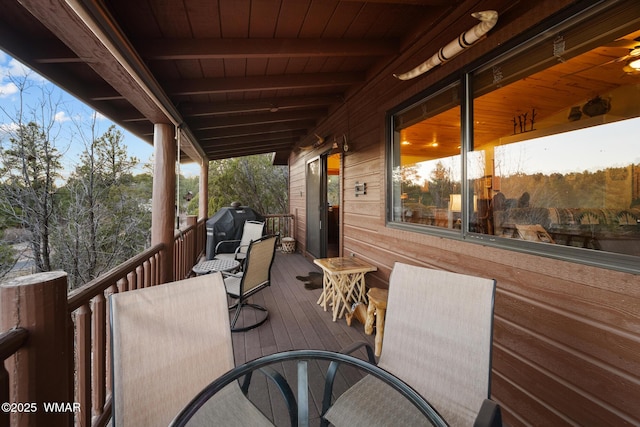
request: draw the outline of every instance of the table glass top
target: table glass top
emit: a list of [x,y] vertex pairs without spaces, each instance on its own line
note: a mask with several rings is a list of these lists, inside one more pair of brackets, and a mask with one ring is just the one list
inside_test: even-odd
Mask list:
[[211,260],[205,261],[199,263],[193,267],[193,271],[199,274],[214,271],[229,271],[237,268],[240,264],[237,260],[227,259],[215,259]]
[[335,257],[333,258],[323,258],[314,260],[314,263],[318,265],[325,270],[335,273],[344,273],[359,272],[374,271],[378,268],[358,258],[352,257]]

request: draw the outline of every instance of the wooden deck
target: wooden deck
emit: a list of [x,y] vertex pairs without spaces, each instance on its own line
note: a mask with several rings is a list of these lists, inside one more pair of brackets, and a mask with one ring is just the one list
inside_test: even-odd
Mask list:
[[299,254],[285,254],[278,252],[272,270],[272,285],[254,296],[249,300],[265,307],[269,310],[269,318],[266,323],[252,330],[233,334],[234,355],[237,365],[264,355],[295,349],[320,349],[337,351],[357,341],[366,341],[373,345],[373,336],[364,334],[364,326],[355,320],[350,328],[342,318],[333,323],[330,311],[326,312],[316,303],[321,293],[321,289],[307,290],[302,282],[295,276],[307,276],[310,271],[321,272],[317,266]]
[[[272,285],[252,297],[251,301],[264,306],[269,310],[269,318],[266,323],[250,331],[233,333],[233,341],[236,366],[264,355],[295,349],[318,349],[338,351],[358,341],[366,341],[373,347],[373,336],[364,334],[364,326],[354,319],[350,328],[343,318],[333,322],[331,312],[326,312],[316,303],[321,293],[321,289],[308,290],[296,276],[306,276],[312,271],[321,272],[312,262],[299,254],[285,254],[278,252],[272,270]],[[276,389],[266,379],[254,377],[250,394],[251,400],[278,425],[289,425],[283,403]],[[322,393],[327,362],[314,362],[309,364],[309,411],[313,426],[317,423],[321,405]],[[337,379],[334,389],[338,394],[362,376],[351,368],[341,369],[341,374]],[[294,362],[288,362],[279,369],[295,387],[296,368]],[[354,356],[366,359],[364,351],[357,351]]]

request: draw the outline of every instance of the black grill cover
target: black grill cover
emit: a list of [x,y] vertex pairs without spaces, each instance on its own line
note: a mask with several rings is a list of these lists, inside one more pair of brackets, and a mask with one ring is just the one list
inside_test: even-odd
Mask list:
[[[252,208],[244,206],[238,207],[226,207],[222,208],[206,221],[207,242],[206,247],[206,260],[214,259],[215,252],[215,248],[218,242],[225,240],[241,240],[245,220],[265,221],[263,216]],[[225,252],[235,250],[235,247],[225,248]]]

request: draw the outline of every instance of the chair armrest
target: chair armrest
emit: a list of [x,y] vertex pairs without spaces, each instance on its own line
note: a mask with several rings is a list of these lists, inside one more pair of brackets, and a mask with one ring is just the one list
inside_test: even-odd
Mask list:
[[223,278],[228,277],[240,278],[242,277],[244,273],[242,272],[235,272],[237,273],[227,272],[221,271]]
[[[267,366],[257,369],[261,372],[270,380],[274,383],[282,395],[284,399],[290,418],[291,426],[297,425],[297,415],[298,409],[295,396],[288,382],[281,373],[270,367]],[[247,396],[253,375],[253,372],[249,372],[241,382],[239,378],[240,387],[244,395]]]
[[250,246],[248,245],[238,245],[233,253],[238,254],[242,248],[247,248]]
[[240,242],[240,240],[224,240],[217,243],[216,246],[214,250],[214,254],[220,253],[219,252],[220,246],[223,245],[236,244]]
[[368,362],[374,365],[378,364],[377,363],[375,357],[374,351],[370,344],[364,341],[360,341],[352,344],[340,350],[340,353],[346,354],[350,354],[363,347],[365,348],[367,355]]
[[[326,374],[321,416],[321,426],[326,426],[327,422],[324,418],[324,414],[330,409],[333,392],[333,386],[339,365],[339,362],[332,361],[329,365]],[[373,348],[367,342],[362,341],[356,342],[342,349],[339,353],[350,354],[363,347],[364,347],[367,353],[368,361],[371,365],[376,365],[375,357]]]
[[291,426],[296,426],[298,422],[298,408],[295,395],[286,379],[276,370],[270,367],[264,367],[259,370],[275,384],[282,395],[285,401],[290,418]]
[[474,423],[474,427],[502,427],[502,420],[500,406],[495,402],[489,399],[485,399],[482,404],[479,412],[476,418]]

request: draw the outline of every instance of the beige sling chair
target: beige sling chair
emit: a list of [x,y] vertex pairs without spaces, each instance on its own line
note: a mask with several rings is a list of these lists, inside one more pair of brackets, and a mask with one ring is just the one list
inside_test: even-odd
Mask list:
[[[112,295],[110,301],[113,379],[113,426],[152,427],[167,426],[201,389],[234,367],[234,360],[226,293],[220,272],[176,282]],[[192,419],[189,425],[261,426],[272,424],[245,396],[238,383],[234,382],[227,387]]]
[[[396,263],[390,277],[383,346],[378,365],[403,380],[427,400],[450,426],[501,425],[501,416],[499,406],[490,400],[491,355],[495,280],[487,279]],[[406,401],[389,398],[388,385],[368,375],[345,392],[333,403],[330,389],[325,395],[323,407],[323,426],[328,422],[336,426],[416,425],[411,418],[416,409],[409,407]]]
[[[264,222],[246,220],[243,226],[243,232],[240,240],[224,240],[217,243],[215,250],[214,258],[221,259],[233,259],[242,262],[246,257],[247,251],[250,243],[261,238],[264,231]],[[234,247],[233,252],[226,252],[230,247]]]
[[[228,309],[235,311],[231,326],[232,332],[245,331],[257,327],[266,321],[268,317],[268,310],[260,305],[248,302],[248,298],[265,288],[271,284],[271,268],[274,261],[277,237],[276,235],[268,235],[250,243],[243,271],[234,274],[230,273],[224,273],[224,283],[228,294],[231,299],[238,301]],[[251,308],[257,312],[261,312],[255,321],[239,318],[244,308]]]

